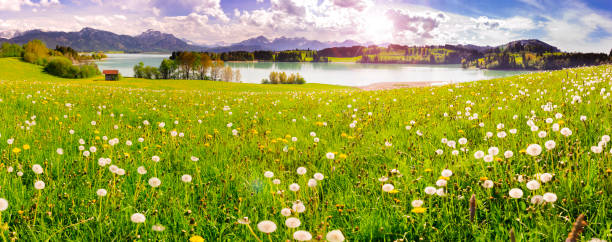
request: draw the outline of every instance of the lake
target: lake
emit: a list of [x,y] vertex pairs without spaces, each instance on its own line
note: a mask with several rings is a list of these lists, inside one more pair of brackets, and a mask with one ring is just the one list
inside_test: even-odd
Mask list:
[[[314,83],[333,84],[351,86],[364,86],[381,82],[460,82],[489,79],[527,73],[527,71],[511,71],[468,69],[464,69],[459,65],[418,65],[396,64],[370,64],[348,63],[312,63],[260,62],[256,63],[248,62],[233,62],[225,64],[239,70],[242,76],[242,82],[249,83],[261,83],[262,79],[267,78],[271,71],[283,71],[287,73],[300,73],[308,83]],[[133,76],[133,66],[141,62],[147,65],[158,67],[162,60],[169,57],[169,54],[107,54],[108,58],[104,60],[96,62],[100,69],[118,69],[123,76]]]

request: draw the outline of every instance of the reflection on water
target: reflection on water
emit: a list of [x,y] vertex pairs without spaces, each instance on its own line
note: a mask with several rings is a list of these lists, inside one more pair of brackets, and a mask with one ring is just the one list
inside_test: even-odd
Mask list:
[[[355,86],[363,86],[380,82],[421,82],[425,81],[440,82],[461,82],[502,77],[524,73],[526,71],[509,71],[466,69],[461,68],[460,65],[415,65],[393,64],[370,64],[348,63],[292,63],[258,62],[229,62],[225,64],[241,71],[242,82],[255,83],[260,83],[262,79],[267,78],[271,71],[283,71],[289,73],[300,73],[310,83],[319,83]],[[133,76],[133,66],[142,61],[145,65],[158,66],[164,58],[168,58],[169,54],[164,55],[140,54],[109,54],[107,59],[96,63],[102,69],[117,69],[125,76]]]

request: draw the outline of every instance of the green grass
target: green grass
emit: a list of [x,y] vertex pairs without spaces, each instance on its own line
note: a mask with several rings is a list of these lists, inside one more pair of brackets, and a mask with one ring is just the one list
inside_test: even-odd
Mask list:
[[[392,241],[397,239],[434,241],[507,241],[512,228],[518,241],[560,241],[565,239],[578,215],[584,213],[588,223],[580,240],[589,241],[592,237],[611,240],[612,166],[609,143],[599,154],[590,151],[604,136],[612,133],[610,98],[612,65],[533,74],[449,86],[367,92],[349,88],[318,85],[257,85],[185,81],[150,81],[135,79],[117,82],[60,79],[41,73],[40,68],[11,59],[0,59],[0,156],[0,197],[9,201],[8,209],[0,213],[2,235],[5,239],[67,241],[184,241],[198,235],[209,241],[256,241],[246,226],[236,221],[247,216],[255,233],[261,240],[284,241],[299,229],[324,238],[328,231],[338,229],[351,241]],[[298,229],[288,229],[280,212],[297,200],[305,202],[305,212],[291,215],[302,220]],[[444,169],[452,170],[443,196],[425,194],[425,186],[435,186]],[[531,181],[536,173],[551,173],[554,177],[535,191],[529,191],[518,176]],[[523,152],[529,144],[543,144],[554,139],[557,147],[534,157]],[[474,157],[476,150],[486,151],[497,146],[501,152],[490,163]],[[530,203],[532,196],[553,192],[558,198],[556,202],[536,205]],[[273,220],[279,228],[269,236],[258,231],[257,222]],[[125,175],[118,175],[98,165],[99,158],[110,158],[113,165],[125,170]],[[475,222],[469,220],[468,200],[473,193],[477,199]],[[425,213],[413,213],[411,202],[417,199],[424,200]],[[573,133],[568,138],[553,130],[554,123],[571,129]],[[318,171],[326,177],[314,187],[307,187],[308,181]],[[131,223],[130,216],[139,212],[147,216],[144,224]],[[525,194],[519,200],[508,197],[511,188],[521,188]],[[449,147],[442,139],[457,141],[466,137],[467,143]],[[147,183],[152,176],[161,179],[161,186],[154,188]],[[46,188],[36,191],[33,183],[38,180],[46,182]],[[481,179],[494,181],[494,188],[483,188]],[[35,164],[41,165],[45,172],[36,175],[31,168]],[[527,124],[530,117],[538,128],[538,132],[532,132]],[[394,190],[389,193],[382,191],[383,184],[394,184]],[[292,182],[301,185],[298,193],[288,190]],[[191,183],[180,182],[184,173],[193,176]],[[96,151],[85,157],[79,146],[86,150],[96,147]],[[105,197],[97,197],[96,191],[103,188],[109,192]],[[164,232],[152,231],[152,225],[165,225]],[[298,166],[308,169],[305,175],[297,175]],[[274,171],[274,178],[264,178],[264,171]],[[504,158],[506,149],[515,152],[512,158]],[[144,166],[148,172],[141,176],[136,169]],[[554,111],[545,111],[542,107],[550,102]],[[539,131],[547,131],[546,138],[538,138]],[[334,159],[325,158],[328,152],[336,153]],[[506,138],[497,137],[499,132],[506,132]],[[162,161],[154,162],[152,156],[159,156]],[[119,139],[116,145],[108,142],[115,138]],[[281,184],[275,185],[271,179],[279,179]],[[63,148],[62,156],[55,151]]]

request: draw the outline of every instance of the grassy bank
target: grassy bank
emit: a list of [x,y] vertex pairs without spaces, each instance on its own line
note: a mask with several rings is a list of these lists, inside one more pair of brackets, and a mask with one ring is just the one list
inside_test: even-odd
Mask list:
[[[392,241],[397,239],[434,241],[508,241],[512,230],[517,241],[560,241],[566,238],[576,217],[583,213],[588,223],[581,236],[586,241],[592,238],[611,239],[612,169],[611,153],[606,136],[612,133],[610,98],[612,65],[538,73],[507,78],[446,86],[382,91],[364,91],[329,85],[258,85],[216,82],[126,79],[118,82],[61,79],[44,74],[39,67],[23,63],[16,59],[0,59],[0,151],[2,158],[0,173],[0,197],[7,200],[9,207],[0,214],[4,230],[0,231],[6,239],[66,241],[96,240],[184,241],[201,237],[207,241],[291,240],[295,231],[304,229],[317,238],[325,238],[329,231],[340,230],[348,241]],[[272,220],[278,228],[269,235],[260,232],[257,223]],[[284,212],[301,221],[297,228],[287,228]],[[469,199],[473,194],[475,198],[471,223]],[[247,216],[254,233],[242,223]],[[34,183],[44,181],[44,189],[37,190]]]

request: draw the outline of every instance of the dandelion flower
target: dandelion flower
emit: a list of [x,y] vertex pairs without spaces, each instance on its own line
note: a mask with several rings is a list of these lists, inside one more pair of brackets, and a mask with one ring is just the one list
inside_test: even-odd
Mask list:
[[433,187],[429,186],[431,187],[426,187],[424,190],[425,193],[429,195],[432,195],[436,193],[436,189],[437,188]]
[[181,180],[182,182],[189,183],[192,181],[192,176],[188,174],[184,174],[183,176],[182,174]]
[[282,215],[286,217],[290,216],[291,214],[291,209],[287,208],[283,208],[282,210],[281,208],[281,215]]
[[157,162],[161,161],[160,160],[160,157],[158,156],[152,156],[152,161]]
[[165,226],[164,226],[160,224],[157,224],[152,226],[152,230],[158,232],[162,232],[166,229]]
[[448,169],[444,169],[441,173],[442,176],[445,177],[450,177],[454,174],[453,173],[452,171]]
[[290,190],[294,192],[295,192],[299,191],[300,187],[297,183],[292,183],[291,185],[290,183],[289,190]]
[[330,242],[342,242],[346,239],[340,230],[333,230],[329,232],[328,232],[326,236],[326,240]]
[[478,159],[482,159],[485,155],[484,152],[479,150],[478,152],[477,150],[474,154],[474,158]]
[[311,178],[311,179],[308,180],[307,185],[310,187],[315,187],[317,185],[317,181],[316,180]]
[[522,197],[523,196],[523,192],[521,189],[517,188],[514,188],[509,191],[510,198],[511,197],[517,199]]
[[394,190],[394,186],[391,184],[385,184],[382,186],[382,190],[385,192],[392,192],[390,191]]
[[159,187],[161,185],[161,181],[160,179],[156,177],[153,177],[148,180],[148,184],[152,187]]
[[257,224],[257,228],[262,232],[268,234],[273,232],[277,229],[277,225],[273,222],[268,220],[264,220]]
[[326,153],[326,158],[331,160],[335,158],[335,154],[331,152],[327,152],[329,153]]
[[307,171],[308,170],[304,167],[300,167],[296,169],[298,170],[296,171],[298,175],[304,175]]
[[539,182],[535,180],[532,180],[526,183],[526,187],[530,190],[536,190],[540,188],[540,184]]
[[107,195],[107,190],[103,189],[98,189],[96,192],[97,195],[101,197],[103,197]]
[[145,215],[144,215],[140,213],[135,213],[131,215],[131,221],[134,223],[144,223],[146,219]]
[[34,185],[35,189],[40,190],[44,189],[45,187],[45,183],[43,181],[39,180],[35,182]]
[[285,222],[285,225],[290,228],[296,228],[300,226],[301,224],[300,220],[299,219],[294,217],[289,217],[291,218],[287,218]]
[[266,171],[265,173],[264,171],[264,177],[268,178],[272,178],[274,175],[274,173],[270,171]]
[[526,152],[526,153],[532,156],[536,156],[540,155],[542,151],[542,147],[540,145],[536,144],[531,144],[527,147]]
[[309,232],[301,230],[297,230],[299,231],[294,232],[293,237],[295,240],[300,241],[308,241],[312,239],[312,235]]
[[412,207],[416,208],[419,207],[423,207],[421,206],[425,203],[421,200],[413,200],[411,203]]
[[33,172],[36,174],[42,174],[43,172],[43,168],[38,164],[34,164],[32,167]]
[[436,181],[436,185],[439,187],[445,187],[447,185],[447,181],[444,179],[440,179]]
[[552,174],[548,173],[544,173],[540,175],[539,174],[539,178],[542,183],[546,183],[552,180]]
[[536,195],[531,198],[531,203],[534,204],[539,204],[543,203],[544,199],[543,201],[543,196],[540,195]]
[[313,177],[315,179],[319,181],[323,180],[324,179],[324,175],[321,173],[315,173]]
[[489,189],[493,187],[494,185],[493,181],[489,180],[485,180],[482,184],[482,187]]
[[145,167],[143,166],[141,166],[137,168],[137,172],[141,175],[143,175],[147,173],[147,171]]
[[304,202],[302,202],[298,200],[299,201],[294,202],[292,206],[293,211],[298,212],[296,213],[301,213],[305,212],[306,208],[304,204],[302,203]]
[[550,203],[554,203],[557,199],[557,198],[556,194],[552,193],[545,193],[543,196],[544,201]]
[[8,208],[9,204],[7,200],[3,198],[0,198],[0,212],[3,211],[4,211]]

